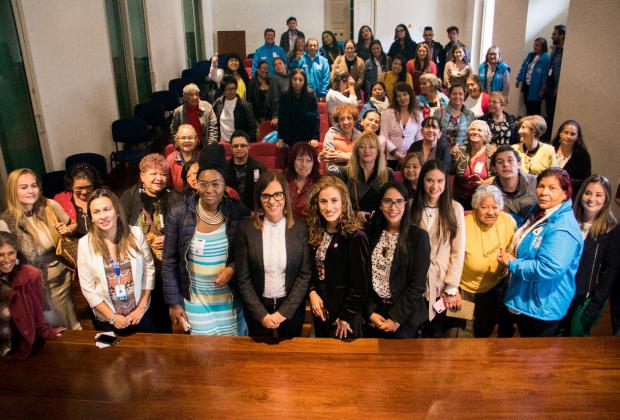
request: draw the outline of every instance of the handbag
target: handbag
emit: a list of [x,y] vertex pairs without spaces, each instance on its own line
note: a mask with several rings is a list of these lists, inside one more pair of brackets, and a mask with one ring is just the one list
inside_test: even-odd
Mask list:
[[72,270],[76,270],[77,264],[78,241],[75,239],[63,236],[61,236],[57,244],[56,249],[56,255],[60,257],[65,265]]

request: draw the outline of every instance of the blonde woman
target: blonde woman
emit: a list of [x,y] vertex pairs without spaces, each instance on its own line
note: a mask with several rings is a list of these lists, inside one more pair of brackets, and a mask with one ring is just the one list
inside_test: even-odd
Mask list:
[[309,229],[309,242],[312,248],[313,272],[309,295],[314,319],[315,337],[328,337],[345,338],[362,337],[362,311],[367,292],[367,285],[370,280],[370,259],[368,249],[368,241],[359,220],[355,217],[346,185],[338,178],[331,176],[325,176],[315,183],[310,195],[307,221]]
[[99,189],[94,192],[88,203],[88,212],[93,222],[92,230],[78,242],[78,270],[81,289],[95,316],[93,320],[94,327],[98,330],[111,331],[124,335],[135,332],[157,332],[156,328],[149,309],[152,290],[154,286],[155,268],[150,248],[140,227],[130,226],[127,222],[119,200],[112,192],[106,189]]
[[544,118],[538,115],[527,116],[520,119],[517,124],[520,143],[512,146],[519,154],[521,159],[523,171],[533,175],[537,175],[549,168],[557,166],[555,150],[551,145],[541,142],[540,138],[547,132],[547,125]]
[[58,203],[43,196],[40,181],[32,170],[23,168],[12,171],[7,178],[5,199],[7,208],[0,217],[0,230],[16,234],[19,251],[28,263],[42,270],[44,282],[43,286],[45,298],[45,317],[49,324],[55,327],[64,327],[72,329],[81,329],[74,307],[71,289],[72,272],[59,258],[54,251],[61,236],[73,233],[68,226],[71,222],[69,217]]
[[384,184],[394,179],[392,170],[387,167],[385,158],[377,134],[366,132],[359,136],[354,144],[350,159],[346,167],[342,167],[334,174],[339,176],[346,184],[350,193],[353,207],[357,216],[363,223],[367,221],[371,214],[378,206],[380,198],[379,191]]

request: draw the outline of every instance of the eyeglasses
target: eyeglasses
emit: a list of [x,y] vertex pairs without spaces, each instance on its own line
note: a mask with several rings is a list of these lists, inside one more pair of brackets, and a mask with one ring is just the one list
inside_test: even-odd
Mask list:
[[201,190],[205,191],[210,187],[214,189],[214,190],[218,190],[222,188],[223,184],[222,182],[218,181],[209,182],[203,181],[201,181],[197,183],[198,188]]
[[259,196],[261,201],[267,203],[271,200],[271,198],[275,199],[275,201],[282,201],[284,198],[284,193],[283,191],[279,191],[272,194],[268,194],[264,193]]
[[400,209],[404,208],[405,204],[405,200],[403,199],[398,199],[394,200],[389,198],[385,198],[381,200],[381,202],[382,206],[388,209],[392,207],[393,205],[397,208]]
[[75,192],[91,192],[94,190],[94,186],[92,185],[85,185],[87,186],[74,187],[71,189]]
[[231,146],[234,149],[244,149],[249,147],[249,145],[247,144],[243,144],[243,143],[241,144],[235,144]]

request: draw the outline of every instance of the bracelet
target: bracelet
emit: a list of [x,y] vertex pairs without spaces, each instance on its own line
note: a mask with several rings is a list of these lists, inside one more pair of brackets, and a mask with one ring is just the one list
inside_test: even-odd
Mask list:
[[116,316],[116,314],[113,314],[109,321],[110,324],[113,325],[115,324]]

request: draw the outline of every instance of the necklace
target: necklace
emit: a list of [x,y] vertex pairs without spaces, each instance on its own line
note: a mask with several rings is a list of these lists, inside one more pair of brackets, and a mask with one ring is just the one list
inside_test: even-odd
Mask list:
[[218,211],[214,216],[209,216],[202,206],[202,199],[199,199],[198,204],[196,209],[198,215],[201,220],[210,225],[216,225],[221,224],[224,220],[224,216],[219,208]]

